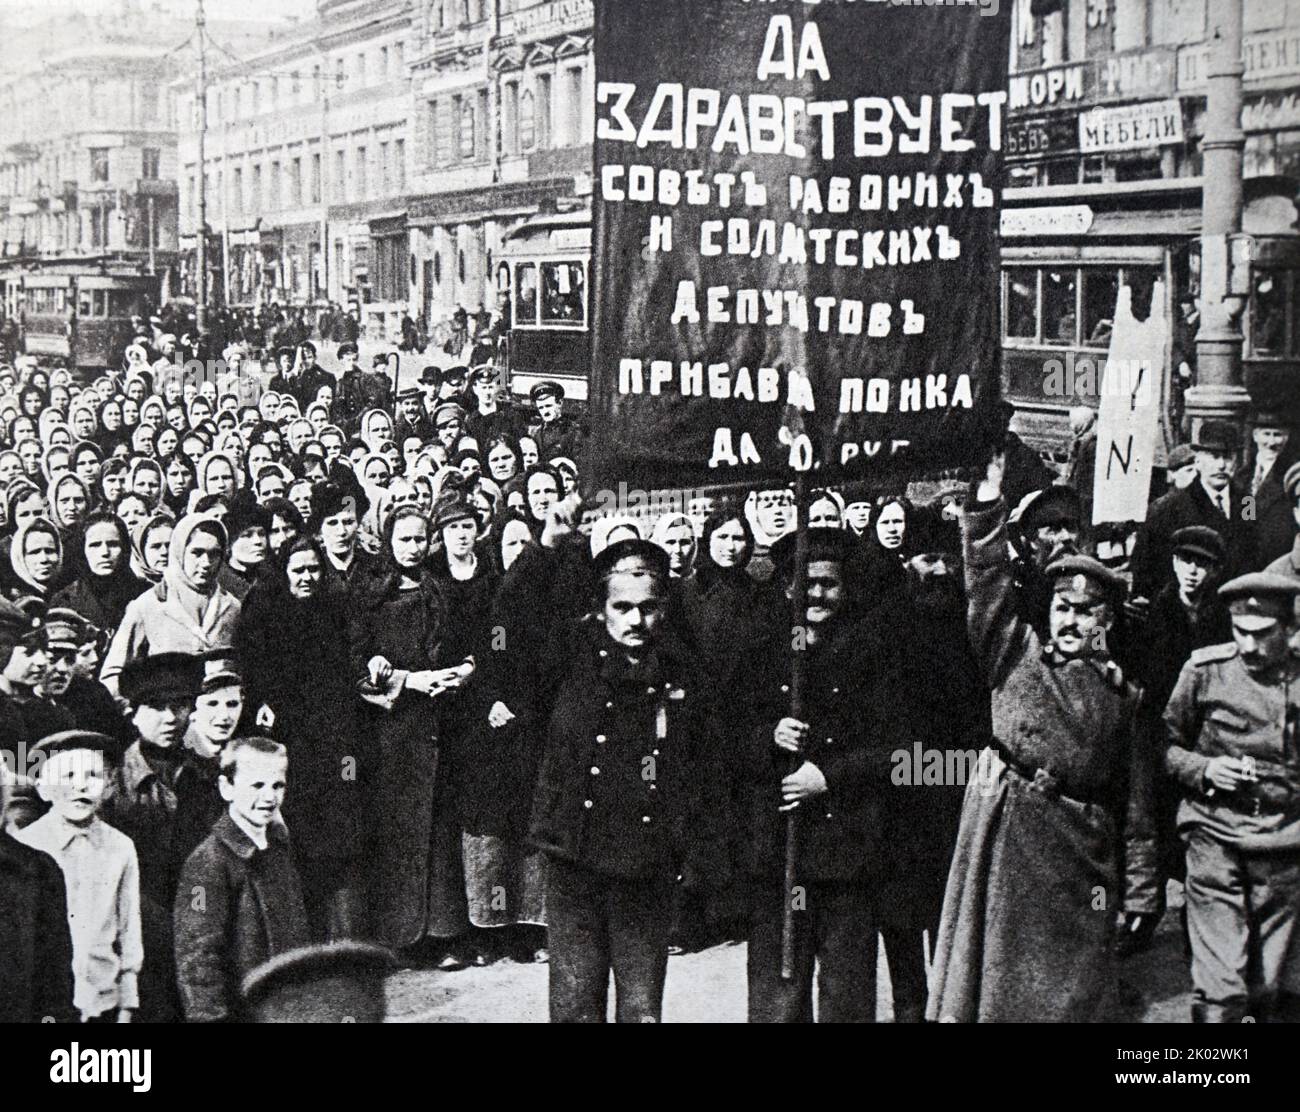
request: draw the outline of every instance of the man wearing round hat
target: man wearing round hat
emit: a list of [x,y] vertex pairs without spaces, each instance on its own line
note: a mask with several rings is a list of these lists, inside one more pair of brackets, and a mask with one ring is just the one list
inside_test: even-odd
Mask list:
[[537,417],[528,427],[528,434],[537,443],[540,462],[546,462],[557,456],[577,460],[581,449],[581,429],[574,419],[563,414],[563,405],[565,397],[563,386],[556,381],[544,381],[536,383],[529,392]]
[[[1148,776],[1132,735],[1137,696],[1109,655],[1107,640],[1122,598],[1122,580],[1093,557],[1066,554],[1045,569],[1052,593],[1045,641],[1017,612],[1001,490],[1003,460],[999,453],[969,500],[962,519],[970,643],[992,693],[992,743],[982,753],[969,781],[936,945],[928,1019],[963,1022],[1088,1021],[1107,1017],[1117,985],[1112,949],[1116,911],[1149,914],[1154,907]],[[1116,851],[1123,839],[1123,867]]]
[[1203,422],[1191,442],[1199,478],[1187,488],[1168,492],[1150,505],[1146,522],[1139,532],[1131,560],[1133,598],[1151,600],[1172,577],[1172,533],[1191,524],[1211,527],[1223,537],[1226,552],[1223,573],[1228,578],[1259,568],[1253,505],[1244,502],[1242,496],[1231,488],[1241,443],[1237,427],[1228,422],[1209,420]]
[[1300,755],[1297,751],[1296,726],[1300,718],[1300,666],[1288,643],[1295,629],[1300,580],[1265,572],[1240,576],[1218,589],[1231,614],[1232,642],[1196,650],[1182,670],[1164,715],[1167,745],[1163,765],[1184,792],[1177,823],[1186,847],[1186,894],[1193,981],[1192,1020],[1199,1022],[1239,1022],[1248,1017],[1258,1020],[1300,1022]]
[[456,364],[448,367],[442,371],[439,377],[436,399],[438,403],[453,402],[463,406],[465,402],[465,392],[469,369],[465,365]]
[[[747,867],[752,892],[748,958],[748,1013],[751,1022],[792,1023],[813,1021],[815,983],[820,1022],[871,1022],[875,1021],[878,896],[887,851],[881,834],[891,749],[910,747],[898,702],[887,694],[898,687],[891,653],[868,661],[861,629],[848,619],[853,603],[848,569],[852,540],[842,529],[809,528],[804,613],[787,612],[790,622],[772,622],[770,642],[758,648],[753,673],[753,741],[738,773],[749,782]],[[771,550],[775,580],[792,603],[797,535],[792,532],[776,541]],[[798,826],[794,889],[784,887],[787,815],[796,814]],[[783,922],[787,906],[794,909],[794,974],[790,980],[782,978]],[[791,708],[795,661],[803,661],[803,706]]]
[[1077,551],[1083,526],[1081,501],[1075,488],[1057,483],[1026,495],[1008,516],[1008,526],[1012,531],[1012,543],[1019,556],[1015,566],[1018,594],[1022,615],[1042,637],[1046,634],[1048,609],[1053,591],[1044,573],[1049,563],[1064,551]]
[[1253,462],[1236,480],[1237,493],[1243,505],[1251,508],[1255,525],[1259,561],[1262,566],[1289,554],[1296,532],[1292,511],[1293,502],[1284,490],[1285,474],[1298,457],[1292,439],[1291,419],[1279,411],[1262,411],[1255,416],[1252,430]]
[[1128,918],[1117,945],[1121,957],[1147,949],[1165,906],[1165,880],[1182,880],[1184,872],[1183,846],[1177,834],[1176,813],[1181,791],[1163,772],[1164,730],[1162,716],[1182,669],[1195,650],[1231,640],[1231,627],[1226,605],[1217,596],[1225,553],[1223,540],[1217,532],[1205,526],[1187,526],[1172,536],[1174,581],[1164,586],[1153,602],[1132,657],[1137,676],[1142,682],[1143,695],[1139,715],[1138,739],[1152,760],[1154,815],[1157,855],[1156,911],[1149,915]]
[[416,384],[402,389],[397,396],[397,413],[393,435],[394,442],[401,446],[407,438],[415,438],[423,442],[431,440],[434,435],[433,424],[425,413],[422,392]]

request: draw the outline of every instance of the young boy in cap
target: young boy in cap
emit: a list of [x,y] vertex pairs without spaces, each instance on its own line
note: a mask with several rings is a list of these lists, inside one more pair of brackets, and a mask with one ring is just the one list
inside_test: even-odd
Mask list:
[[233,739],[222,752],[219,788],[228,808],[186,862],[181,874],[174,910],[178,984],[187,1022],[227,1022],[240,1018],[239,986],[244,976],[267,959],[310,943],[300,883],[279,811],[284,798],[289,764],[285,746],[260,736]]
[[46,625],[49,664],[40,688],[45,697],[71,715],[76,728],[109,735],[116,744],[109,756],[115,765],[129,744],[134,740],[134,732],[119,706],[105,687],[95,679],[82,673],[78,662],[87,645],[97,643],[98,631],[73,610],[55,608],[47,612]]
[[1204,420],[1191,441],[1198,478],[1185,489],[1171,491],[1150,504],[1146,522],[1139,531],[1131,559],[1133,600],[1153,600],[1172,575],[1172,534],[1188,525],[1200,525],[1212,528],[1223,537],[1225,548],[1224,575],[1229,578],[1259,568],[1253,506],[1249,506],[1231,486],[1238,464],[1241,437],[1235,425],[1228,422]]
[[1094,558],[1069,554],[1044,569],[1052,592],[1045,640],[1017,612],[1001,490],[1003,460],[999,453],[969,500],[962,518],[969,641],[992,692],[993,739],[969,780],[937,939],[928,1019],[962,1022],[1092,1021],[1107,1016],[1117,985],[1112,950],[1116,911],[1150,912],[1153,847],[1149,827],[1149,782],[1132,736],[1137,695],[1110,658],[1106,641],[1122,596],[1122,580]]
[[14,835],[24,844],[49,854],[58,864],[65,879],[68,919],[73,944],[74,1002],[84,1022],[129,1022],[139,1003],[137,981],[143,962],[138,861],[132,840],[102,821],[99,815],[110,780],[105,757],[114,747],[113,740],[103,735],[77,730],[55,734],[42,740],[35,751],[43,755],[37,789],[51,810]]
[[1300,767],[1295,746],[1300,665],[1291,650],[1300,580],[1257,572],[1233,580],[1218,589],[1231,614],[1232,642],[1196,650],[1182,670],[1164,715],[1167,745],[1163,765],[1184,791],[1177,824],[1186,846],[1186,901],[1192,960],[1193,1022],[1239,1022],[1246,1019],[1300,1022]]
[[1134,657],[1136,673],[1142,682],[1142,701],[1139,713],[1139,739],[1151,761],[1154,786],[1154,816],[1158,861],[1154,914],[1127,918],[1117,944],[1121,957],[1147,949],[1165,906],[1166,880],[1184,878],[1184,849],[1177,835],[1175,815],[1181,795],[1176,783],[1163,773],[1164,729],[1161,718],[1184,665],[1195,650],[1232,639],[1227,608],[1216,595],[1225,555],[1223,540],[1217,532],[1205,526],[1188,526],[1172,534],[1174,581],[1164,586],[1153,602]]
[[122,671],[120,691],[132,708],[132,720],[138,736],[126,752],[116,774],[103,817],[134,842],[139,860],[145,960],[140,979],[140,1018],[156,1022],[175,1018],[180,1010],[175,988],[171,913],[180,869],[189,853],[207,833],[216,808],[209,795],[211,789],[188,756],[182,742],[205,669],[200,656],[166,652],[130,661]]

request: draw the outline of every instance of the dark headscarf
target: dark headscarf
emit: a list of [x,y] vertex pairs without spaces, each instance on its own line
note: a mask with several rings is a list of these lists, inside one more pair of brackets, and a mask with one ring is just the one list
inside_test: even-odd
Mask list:
[[[100,629],[114,630],[121,624],[127,605],[147,590],[150,585],[131,571],[132,541],[125,523],[113,512],[97,511],[86,518],[81,531],[82,550],[78,562],[79,572],[75,581],[59,595],[59,599]],[[107,576],[94,575],[90,570],[84,552],[85,540],[91,527],[105,524],[113,527],[123,548],[116,571]]]

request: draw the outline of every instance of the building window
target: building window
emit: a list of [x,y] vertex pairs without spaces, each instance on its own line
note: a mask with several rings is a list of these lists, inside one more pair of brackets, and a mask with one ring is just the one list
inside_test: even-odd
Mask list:
[[142,148],[142,178],[149,180],[155,180],[159,178],[160,162],[160,151],[156,148]]
[[259,163],[253,165],[251,180],[251,196],[253,208],[259,208],[263,206],[263,186],[262,165]]
[[232,171],[231,187],[231,208],[233,212],[238,213],[242,212],[244,207],[243,182],[243,173],[241,168],[237,167]]
[[544,148],[552,144],[552,77],[548,74],[540,74],[537,79],[536,130],[536,145]]
[[519,153],[519,104],[518,85],[514,82],[509,82],[502,85],[502,137],[503,155],[512,156]]
[[311,203],[315,204],[321,202],[321,181],[322,161],[320,153],[312,154],[311,168],[311,190],[310,197]]
[[379,190],[381,196],[387,196],[390,190],[389,142],[380,142],[379,147]]
[[396,75],[400,78],[403,74],[405,65],[404,58],[404,42],[399,41],[394,44],[393,49],[395,64]]
[[358,87],[365,87],[366,83],[366,57],[364,53],[359,53],[356,57],[356,83]]
[[537,140],[536,125],[536,103],[534,94],[532,90],[526,90],[519,101],[518,130],[519,149],[523,152],[531,151],[536,145]]
[[272,161],[270,176],[270,196],[268,200],[267,209],[276,210],[282,207],[283,199],[281,173],[281,165],[279,161]]
[[340,56],[336,61],[336,72],[335,79],[336,87],[341,89],[345,86],[346,80],[346,70],[345,59]]
[[355,195],[358,200],[364,200],[367,195],[367,150],[365,146],[357,147],[356,156],[356,186]]
[[583,71],[579,66],[565,70],[565,85],[563,110],[565,115],[564,138],[566,145],[577,145],[580,141],[583,95]]
[[1114,50],[1118,52],[1142,47],[1146,45],[1146,28],[1147,0],[1115,0],[1114,13]]
[[380,78],[387,79],[390,75],[390,52],[388,46],[383,46],[379,48],[380,72]]
[[458,118],[459,122],[459,138],[458,151],[461,159],[473,159],[475,152],[475,125],[473,105],[469,98],[457,98],[459,102]]
[[334,199],[336,203],[344,203],[347,199],[346,153],[341,149],[335,152],[335,160],[333,190]]
[[93,148],[89,151],[91,166],[91,179],[95,182],[107,182],[109,178],[109,151],[105,148]]
[[302,161],[300,157],[294,157],[291,163],[291,180],[290,184],[291,194],[291,200],[294,205],[301,205],[303,200],[302,179]]
[[400,193],[405,190],[405,139],[397,138],[394,144],[394,156],[396,184],[396,191]]

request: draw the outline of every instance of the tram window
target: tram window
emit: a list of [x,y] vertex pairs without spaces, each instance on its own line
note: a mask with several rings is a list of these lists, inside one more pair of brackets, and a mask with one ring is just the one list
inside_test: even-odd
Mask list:
[[1084,269],[1082,273],[1082,313],[1083,317],[1082,346],[1093,348],[1108,349],[1113,328],[1113,319],[1119,288],[1119,275],[1117,269],[1098,267]]
[[78,297],[78,316],[82,318],[90,317],[93,313],[92,296],[92,291],[82,291]]
[[542,324],[579,325],[585,324],[585,284],[582,264],[578,262],[545,263],[542,268],[543,283]]
[[1286,310],[1287,306],[1286,273],[1280,270],[1261,269],[1256,273],[1253,306],[1252,345],[1254,352],[1261,355],[1282,355],[1286,353]]
[[1077,298],[1077,271],[1070,269],[1045,269],[1042,273],[1043,337],[1044,344],[1057,345],[1075,345],[1078,341]]
[[1037,339],[1037,270],[1018,267],[1005,272],[1006,336],[1010,338],[1033,340]]
[[109,290],[108,315],[116,317],[130,317],[134,305],[133,293],[129,290]]
[[514,309],[515,325],[536,325],[538,308],[537,287],[537,264],[522,264],[515,269],[516,285]]

